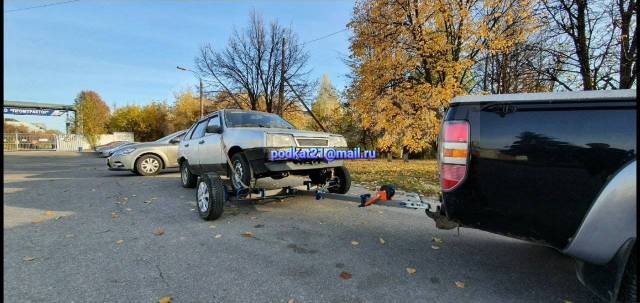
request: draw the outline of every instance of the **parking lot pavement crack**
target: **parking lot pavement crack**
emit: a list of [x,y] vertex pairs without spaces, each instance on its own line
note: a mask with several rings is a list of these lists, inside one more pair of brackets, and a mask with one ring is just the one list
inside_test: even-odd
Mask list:
[[159,266],[160,265],[154,264],[157,270],[158,270],[159,276],[165,285],[166,287],[170,287],[168,283],[165,279],[162,271]]

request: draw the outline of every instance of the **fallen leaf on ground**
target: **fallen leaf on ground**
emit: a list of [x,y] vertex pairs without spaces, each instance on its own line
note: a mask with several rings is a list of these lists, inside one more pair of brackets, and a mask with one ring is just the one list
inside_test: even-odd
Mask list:
[[23,261],[33,261],[37,259],[36,257],[30,256],[25,256],[23,259]]
[[214,225],[210,225],[209,228],[213,228],[212,229],[217,227]]
[[222,237],[222,235],[221,234],[217,234],[217,236],[216,234],[214,238],[218,239]]
[[251,232],[243,232],[241,235],[244,237],[254,237],[254,234]]
[[118,214],[116,212],[112,212],[112,219],[114,219],[118,218]]
[[418,271],[416,269],[411,267],[407,267],[406,270],[408,274],[413,275]]
[[168,296],[164,296],[166,297],[163,297],[159,299],[159,303],[172,303],[172,297]]
[[439,243],[443,243],[443,240],[440,238],[436,237],[432,237],[432,242]]
[[441,249],[440,248],[440,247],[436,245],[432,245],[431,248],[435,250]]
[[458,288],[465,288],[465,283],[460,281],[456,281],[455,284]]
[[159,236],[164,234],[165,232],[166,231],[162,228],[157,228],[154,232],[155,235]]
[[387,242],[382,238],[379,238],[379,243],[383,245]]
[[52,217],[55,216],[55,212],[53,211],[46,211],[46,216]]
[[36,220],[32,221],[32,224],[39,224],[44,222],[46,220],[44,219],[38,219],[40,220]]
[[120,245],[124,243],[124,240],[118,240],[117,239],[116,244]]
[[340,278],[344,279],[342,280],[347,280],[352,278],[352,274],[348,272],[344,271],[340,273]]
[[355,246],[359,245],[359,242],[357,241],[351,241],[351,243],[354,247]]

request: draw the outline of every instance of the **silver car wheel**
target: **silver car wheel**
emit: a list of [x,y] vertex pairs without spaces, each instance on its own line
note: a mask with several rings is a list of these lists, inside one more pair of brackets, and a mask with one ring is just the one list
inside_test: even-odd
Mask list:
[[182,171],[181,172],[181,176],[183,184],[187,184],[188,182],[188,169],[186,165],[183,165]]
[[209,191],[207,186],[205,182],[200,182],[198,188],[197,194],[198,204],[200,211],[203,213],[207,211],[209,204]]
[[157,159],[149,157],[149,158],[144,159],[141,164],[141,167],[144,172],[149,174],[154,173],[159,169],[160,165],[159,161]]
[[243,171],[242,164],[239,160],[234,163],[234,166],[233,183],[235,189],[243,189],[244,187],[242,183]]

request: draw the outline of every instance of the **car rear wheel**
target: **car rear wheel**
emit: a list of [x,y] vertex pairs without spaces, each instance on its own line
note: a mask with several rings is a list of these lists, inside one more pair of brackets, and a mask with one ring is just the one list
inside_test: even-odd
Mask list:
[[196,175],[192,174],[190,170],[189,169],[188,161],[184,160],[180,165],[181,177],[181,183],[184,188],[192,188],[196,187],[197,177]]
[[349,191],[351,183],[351,178],[349,172],[346,167],[342,166],[334,168],[334,178],[336,182],[336,186],[328,187],[328,191],[332,193],[345,194]]
[[637,293],[637,269],[636,248],[634,248],[627,262],[623,276],[619,294],[618,301],[626,303],[629,302],[638,302]]
[[196,195],[198,212],[201,218],[205,220],[214,220],[218,218],[222,215],[224,208],[225,188],[219,176],[213,172],[209,174],[205,174],[200,178],[199,178]]
[[162,166],[162,160],[158,157],[154,155],[144,155],[136,160],[136,171],[143,176],[147,176],[154,175],[158,174]]

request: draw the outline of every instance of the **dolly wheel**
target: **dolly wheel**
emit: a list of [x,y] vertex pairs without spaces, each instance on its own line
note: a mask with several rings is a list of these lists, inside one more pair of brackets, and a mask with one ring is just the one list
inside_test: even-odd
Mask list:
[[200,217],[206,220],[214,220],[218,218],[222,215],[224,208],[225,192],[225,188],[220,177],[214,173],[208,173],[210,174],[205,174],[198,180],[197,193],[196,197],[197,199],[197,206]]

